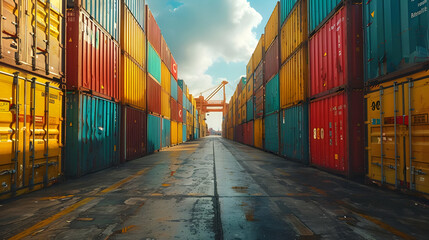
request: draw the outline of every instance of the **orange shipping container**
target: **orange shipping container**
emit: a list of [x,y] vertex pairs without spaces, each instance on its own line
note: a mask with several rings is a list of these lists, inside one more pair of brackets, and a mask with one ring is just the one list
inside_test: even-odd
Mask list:
[[269,19],[265,28],[265,49],[268,49],[271,44],[278,35],[279,29],[279,3],[278,1],[273,12],[271,15],[270,19]]
[[131,13],[126,7],[122,7],[121,21],[122,25],[121,36],[121,48],[127,53],[141,66],[145,69],[146,53],[145,55],[146,45],[146,40],[145,42],[146,37],[142,29]]
[[249,79],[252,74],[253,74],[254,70],[253,64],[252,59],[253,61],[253,55],[251,56],[246,68],[246,79]]
[[171,88],[171,74],[167,66],[163,61],[161,64],[161,85],[164,91],[166,91],[170,96]]
[[255,119],[254,124],[254,146],[258,148],[263,149],[263,141],[264,143],[263,135],[264,137],[263,130],[264,130],[263,119]]
[[121,83],[121,99],[124,105],[125,104],[141,110],[146,110],[146,74],[140,65],[139,65],[132,59],[128,56],[122,53],[122,59],[121,64],[122,72],[121,70],[122,75],[120,83]]

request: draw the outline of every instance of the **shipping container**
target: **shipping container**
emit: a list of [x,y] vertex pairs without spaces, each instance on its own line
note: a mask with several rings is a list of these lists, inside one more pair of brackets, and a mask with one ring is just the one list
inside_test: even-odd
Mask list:
[[161,92],[161,116],[162,116],[169,119],[171,118],[171,107],[170,96],[167,92],[162,89]]
[[280,131],[279,126],[279,113],[276,113],[269,115],[264,118],[264,146],[265,150],[273,153],[278,154],[279,152],[279,135]]
[[175,121],[171,121],[171,145],[174,146],[178,144],[178,123]]
[[254,86],[254,90],[257,89],[259,89],[263,84],[264,86],[264,63],[263,61],[256,67],[255,72],[253,75]]
[[121,93],[120,98],[123,104],[128,105],[141,110],[146,110],[146,74],[142,68],[135,61],[124,54],[122,54],[121,69],[122,76],[120,81],[120,85]]
[[255,119],[254,124],[254,145],[256,148],[263,149],[264,138],[264,131],[263,133],[264,125],[262,117],[261,119]]
[[171,88],[171,74],[169,70],[166,65],[167,64],[161,63],[161,83],[163,90],[167,92],[170,96]]
[[183,107],[182,105],[178,103],[177,106],[178,109],[177,118],[178,123],[182,123],[183,121]]
[[165,38],[161,35],[161,59],[162,61],[171,73],[171,52],[166,42]]
[[[53,184],[61,174],[62,165],[61,158],[62,153],[63,99],[63,94],[58,84],[47,79],[38,77],[8,67],[0,66],[0,120],[1,139],[0,144],[0,180],[2,184],[0,188],[0,199],[7,198],[18,195],[24,192],[36,190]],[[31,135],[32,131],[41,134]]]
[[236,126],[234,134],[234,141],[241,143],[243,143],[243,137],[244,139],[243,132],[243,126],[244,125],[240,124]]
[[294,9],[286,22],[283,26],[281,30],[281,48],[280,46],[281,54],[281,63],[284,63],[296,50],[300,45],[305,44],[308,38],[307,25],[307,1],[301,0]]
[[265,50],[264,44],[265,42],[264,34],[262,34],[257,46],[256,47],[252,56],[253,68],[255,70],[258,65],[256,64],[259,64],[262,60],[264,56]]
[[156,80],[154,80],[148,73],[147,78],[147,108],[149,113],[161,114],[161,87]]
[[279,3],[278,1],[265,27],[265,36],[264,38],[265,42],[264,44],[266,49],[264,50],[268,49],[278,35],[279,31]]
[[187,125],[185,123],[181,126],[183,126],[182,135],[182,141],[185,142],[187,141]]
[[264,109],[265,111],[265,115],[267,115],[271,114],[280,110],[280,101],[279,80],[279,75],[277,74],[266,84],[265,93],[265,105]]
[[309,33],[312,33],[313,31],[317,31],[321,24],[323,24],[324,20],[332,13],[343,0],[308,0],[308,25]]
[[363,106],[362,108],[363,96],[362,91],[355,91],[351,92],[341,92],[310,102],[309,130],[310,134],[310,163],[314,166],[324,169],[330,172],[343,175],[351,178],[363,176],[364,170],[364,151]]
[[129,107],[123,106],[121,110],[121,123],[122,127],[121,132],[121,162],[130,161],[145,156],[146,152],[147,123],[147,119],[146,112],[136,109]]
[[123,0],[123,2],[126,6],[131,12],[134,17],[137,21],[140,27],[143,29],[145,28],[145,0]]
[[280,3],[280,9],[281,15],[280,13],[281,20],[281,24],[279,25],[283,25],[283,24],[288,17],[290,13],[295,6],[295,5],[299,0],[281,0]]
[[308,104],[304,103],[281,111],[280,120],[280,154],[288,159],[300,162],[300,163],[307,164],[309,163],[309,152],[308,115]]
[[145,34],[143,30],[130,11],[124,6],[121,11],[122,11],[121,18],[121,27],[122,25],[120,42],[122,50],[132,57],[143,69],[145,69],[146,53],[146,38]]
[[[101,1],[91,0],[67,0],[67,9],[71,9],[73,8],[76,10],[81,7],[86,10],[87,13],[89,13],[91,19],[95,19],[95,21],[103,27],[114,39],[119,40],[119,20],[120,8],[118,0],[105,0]],[[42,6],[39,8],[43,9],[44,7]]]
[[161,83],[161,60],[158,54],[149,42],[148,41],[147,65],[147,70],[150,75],[159,83]]
[[162,118],[162,124],[161,129],[162,127],[161,138],[161,147],[164,148],[172,146],[171,139],[171,121],[168,119]]
[[178,88],[179,86],[182,91],[184,95],[186,91],[185,89],[184,91],[184,88],[186,85],[183,80],[179,79],[178,79],[177,83],[178,81]]
[[176,81],[178,78],[178,67],[176,62],[172,54],[171,57],[171,73],[175,79]]
[[[153,46],[153,50],[159,55],[161,54],[161,31],[151,11],[150,10],[148,5],[146,5],[146,17],[147,15],[146,24],[146,31],[147,38],[149,43],[148,46],[151,45]],[[149,57],[148,59],[148,63],[150,61]]]
[[171,81],[170,87],[171,85],[170,91],[171,97],[175,99],[177,102],[178,98],[178,94],[177,87],[178,89],[177,82],[171,74],[170,82]]
[[67,161],[65,161],[65,176],[73,178],[97,171],[119,164],[120,160],[119,144],[120,138],[120,106],[115,102],[85,94],[78,92],[67,92],[66,99],[66,117],[67,121],[66,128],[66,141],[65,148]]
[[91,18],[86,12],[80,9],[67,10],[67,43],[66,47],[67,51],[66,59],[67,63],[66,67],[67,75],[67,90],[77,90],[88,91],[105,98],[119,99],[119,82],[120,56],[120,48],[117,42],[112,39],[110,35],[95,22]]
[[179,114],[178,103],[172,98],[170,98],[171,114],[171,119],[172,121],[176,121],[177,122],[179,118]]
[[365,38],[365,80],[368,81],[396,78],[392,73],[406,74],[410,72],[427,68],[429,56],[429,15],[427,10],[429,6],[427,1],[385,1],[365,1],[363,5],[364,17],[363,22]]
[[178,144],[184,143],[183,142],[183,137],[182,139],[183,133],[183,128],[182,123],[178,122],[177,125],[177,140]]
[[178,104],[183,105],[183,96],[182,98],[183,94],[182,90],[177,84],[177,100]]
[[429,89],[428,84],[429,76],[427,70],[413,75],[410,75],[397,79],[393,82],[388,82],[376,87],[371,88],[366,97],[366,109],[367,113],[368,133],[368,177],[372,180],[385,184],[392,185],[398,188],[406,188],[420,192],[429,193],[429,181],[426,177],[429,172],[429,151],[428,144],[429,108],[426,103],[429,101],[428,96]]
[[240,123],[246,123],[247,121],[247,104],[244,104],[241,108],[241,119]]
[[182,108],[182,121],[185,125],[187,122],[187,112],[185,108]]
[[282,109],[301,103],[307,99],[308,85],[308,70],[307,51],[307,47],[303,46],[281,67],[280,74],[280,105]]
[[309,42],[310,70],[310,92],[311,96],[319,95],[331,91],[335,92],[339,89],[346,87],[358,89],[363,87],[363,58],[362,47],[363,42],[362,35],[362,8],[361,4],[348,4],[342,8],[316,33],[312,37]]
[[245,124],[244,123],[244,127],[243,132],[244,130],[243,137],[243,143],[250,146],[253,146],[254,142],[254,123],[255,122],[251,121]]
[[253,74],[255,70],[253,64],[253,56],[254,55],[250,56],[250,59],[246,67],[246,79],[249,79],[252,74]]
[[265,93],[264,95],[265,90],[264,87],[260,87],[255,93],[254,102],[254,118],[256,119],[263,118],[264,116],[264,107]]
[[246,118],[247,121],[252,121],[254,118],[254,104],[253,97],[251,98],[247,101]]
[[258,79],[259,83],[257,87],[261,86],[262,84],[261,77],[263,78],[263,82],[266,83],[277,74],[278,74],[279,70],[279,38],[276,38],[271,46],[267,51],[264,59],[263,74],[261,69],[259,74],[261,74],[260,78]]
[[254,89],[253,90],[254,86],[253,79],[248,79],[250,80],[247,80],[245,88],[246,88],[246,100],[251,99],[249,98],[253,97]]
[[158,118],[160,117],[154,115],[148,114],[147,117],[147,149],[148,153],[152,153],[161,149],[161,145],[162,139],[161,140],[162,131],[162,127],[161,118]]

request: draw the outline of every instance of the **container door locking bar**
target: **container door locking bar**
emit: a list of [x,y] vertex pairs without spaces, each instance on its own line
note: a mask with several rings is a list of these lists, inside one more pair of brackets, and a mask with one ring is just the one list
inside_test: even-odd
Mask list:
[[412,107],[411,99],[412,89],[414,86],[414,84],[411,79],[408,79],[408,94],[409,114],[409,119],[408,124],[409,130],[408,128],[409,136],[409,166],[410,184],[410,188],[411,190],[415,190],[415,181],[413,161],[414,160],[412,150],[412,113],[414,110]]
[[30,158],[32,162],[32,176],[30,182],[30,188],[33,188],[34,184],[35,172],[35,124],[36,114],[35,110],[36,106],[36,78],[32,78],[31,84],[32,98],[30,112],[31,110],[32,122],[32,140],[30,143],[30,148],[31,154]]
[[15,111],[15,123],[14,138],[15,136],[14,145],[14,157],[12,160],[14,163],[14,176],[13,183],[11,187],[12,192],[15,192],[17,187],[18,175],[18,168],[19,148],[19,115],[20,111],[19,104],[19,90],[20,92],[19,85],[19,72],[15,72],[13,78],[13,85],[15,89],[15,103],[13,107]]
[[45,119],[46,135],[45,133],[46,139],[46,144],[45,151],[46,163],[44,181],[46,187],[49,182],[48,176],[49,160],[49,99],[50,95],[49,90],[49,82],[47,82],[45,86]]
[[383,107],[383,99],[384,91],[382,86],[380,86],[380,126],[380,150],[381,168],[381,184],[384,184],[385,180],[384,171],[384,156],[383,145],[384,147],[383,140],[383,114],[384,116]]

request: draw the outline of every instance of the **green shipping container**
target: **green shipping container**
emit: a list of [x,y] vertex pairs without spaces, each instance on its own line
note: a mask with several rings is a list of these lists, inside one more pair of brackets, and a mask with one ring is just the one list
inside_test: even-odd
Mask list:
[[66,130],[66,142],[65,147],[66,151],[65,172],[66,177],[74,178],[119,164],[120,158],[119,144],[120,130],[120,112],[119,105],[114,102],[99,98],[75,92],[68,92],[66,96],[66,105],[67,109],[66,114],[67,119]]
[[281,111],[280,122],[281,135],[280,136],[281,141],[280,144],[280,154],[288,159],[300,162],[304,164],[309,164],[309,151],[308,108],[308,104],[302,104]]
[[247,110],[246,108],[246,113],[247,117],[246,115],[247,122],[252,121],[254,118],[254,104],[253,97],[251,97],[247,102],[246,106]]
[[286,19],[287,18],[294,7],[295,5],[299,0],[281,0],[280,4],[281,18],[281,24],[282,26]]
[[363,6],[365,35],[365,66],[366,81],[382,77],[390,73],[408,68],[423,62],[427,62],[429,58],[429,24],[428,1],[394,0],[373,0],[371,1],[365,1]]
[[343,1],[341,0],[308,0],[308,25],[309,33],[312,33],[323,21],[330,13],[334,11],[337,6]]
[[265,102],[265,115],[268,115],[275,112],[279,111],[280,107],[279,82],[279,76],[278,74],[272,78],[266,85]]
[[149,42],[147,42],[148,49],[147,58],[147,65],[148,73],[159,83],[161,83],[161,60],[158,54]]
[[149,114],[148,113],[147,122],[148,126],[147,131],[148,136],[147,137],[147,143],[148,153],[152,153],[156,151],[161,149],[161,120],[159,117]]
[[278,154],[279,152],[279,131],[280,133],[279,124],[279,113],[275,113],[265,117],[264,123],[265,133],[265,140],[264,147],[265,145],[265,150],[271,152]]
[[171,146],[171,125],[170,120],[166,119],[162,119],[162,148],[163,148]]
[[182,126],[183,127],[182,136],[182,141],[185,142],[187,141],[187,127],[184,123]]

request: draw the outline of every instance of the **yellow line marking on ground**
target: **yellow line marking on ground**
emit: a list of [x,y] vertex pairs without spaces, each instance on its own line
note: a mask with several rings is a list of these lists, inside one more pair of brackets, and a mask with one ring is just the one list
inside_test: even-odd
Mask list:
[[163,196],[163,194],[159,193],[152,193],[151,196]]
[[163,187],[168,187],[172,184],[162,184]]
[[75,220],[80,221],[92,221],[95,219],[93,218],[78,218]]
[[[10,238],[10,240],[21,239],[46,226],[64,216],[72,212],[78,208],[90,202],[97,198],[95,197],[88,197],[68,207],[54,215],[44,220],[43,220],[29,228],[14,236]],[[135,174],[124,179],[118,182],[103,190],[95,195],[98,197],[117,189],[118,188],[129,181],[145,173],[148,169],[147,168],[140,171]]]
[[286,216],[286,219],[293,227],[300,236],[313,236],[314,234],[304,223],[293,214],[290,214]]
[[74,197],[74,195],[68,195],[66,196],[61,196],[45,197],[39,199],[41,200],[56,200],[70,198]]

